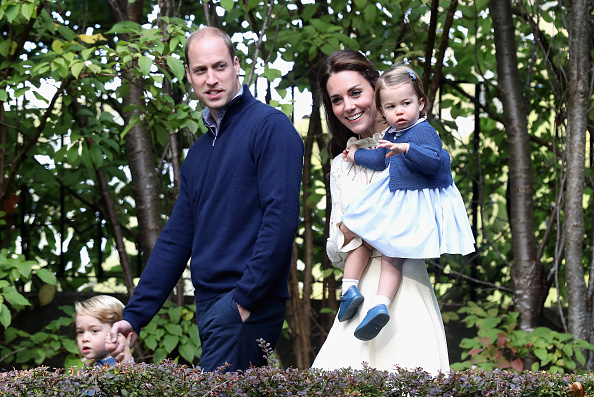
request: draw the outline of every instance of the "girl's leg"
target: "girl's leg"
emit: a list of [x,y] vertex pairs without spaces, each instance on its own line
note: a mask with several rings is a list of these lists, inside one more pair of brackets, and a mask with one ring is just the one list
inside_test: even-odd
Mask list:
[[380,279],[378,285],[378,295],[388,298],[390,303],[392,301],[400,285],[402,277],[402,269],[404,261],[404,258],[395,258],[382,255],[381,260],[381,268]]
[[402,276],[403,258],[395,258],[382,255],[380,279],[378,285],[378,293],[373,301],[372,307],[356,329],[354,334],[359,340],[368,341],[376,337],[383,327],[386,325],[390,318],[388,311],[388,307],[393,299],[400,285]]
[[346,259],[344,268],[343,279],[350,279],[359,280],[361,277],[368,263],[370,255],[370,250],[366,246],[362,245],[351,251],[350,251]]
[[343,233],[344,237],[344,244],[345,246],[349,244],[353,238],[358,237],[356,234],[351,231],[341,222],[339,226],[339,230]]
[[[361,244],[360,246],[350,251],[345,262],[343,277],[342,288],[343,294],[347,291],[349,287],[353,285],[358,286],[358,283],[367,265],[371,251],[366,244]],[[341,223],[339,227],[345,236],[345,245],[355,237],[358,237]]]
[[370,254],[370,249],[363,244],[358,247],[350,251],[345,262],[342,284],[342,290],[341,303],[338,315],[339,321],[343,322],[353,317],[357,313],[359,306],[363,303],[364,298],[357,288],[360,279],[368,263]]

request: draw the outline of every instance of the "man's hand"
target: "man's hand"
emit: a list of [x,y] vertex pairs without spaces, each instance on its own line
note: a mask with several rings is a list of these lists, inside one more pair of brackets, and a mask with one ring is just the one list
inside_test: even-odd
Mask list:
[[122,343],[117,339],[120,334],[124,336],[129,343],[128,350],[132,347],[137,340],[138,336],[129,322],[122,320],[113,324],[113,325],[110,331],[111,343],[106,343],[106,349],[110,354],[116,361],[120,362],[125,359],[126,351],[126,343]]
[[112,342],[111,334],[109,332],[106,336],[105,344],[106,352],[115,351],[119,344],[124,346],[124,351],[116,357],[114,355],[114,359],[118,362],[128,363],[132,361],[131,348],[130,342],[134,334],[132,331],[126,338],[122,333],[118,334],[116,343]]
[[238,309],[239,313],[242,320],[242,322],[244,322],[248,319],[251,314],[251,312],[241,306],[237,303],[236,302]]

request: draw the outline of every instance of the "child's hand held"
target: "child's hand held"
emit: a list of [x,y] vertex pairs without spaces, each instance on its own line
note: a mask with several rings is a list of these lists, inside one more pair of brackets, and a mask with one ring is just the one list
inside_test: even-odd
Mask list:
[[355,153],[358,148],[358,146],[356,145],[350,145],[343,153],[343,159],[348,162],[354,162],[354,157]]

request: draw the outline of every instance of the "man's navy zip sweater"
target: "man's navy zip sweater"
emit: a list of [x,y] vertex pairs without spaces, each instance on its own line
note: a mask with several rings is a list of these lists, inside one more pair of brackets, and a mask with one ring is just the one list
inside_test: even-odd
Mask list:
[[287,280],[290,268],[293,241],[297,230],[300,207],[299,200],[304,148],[303,141],[288,118],[281,112],[256,100],[245,85],[243,94],[232,101],[221,121],[217,137],[210,131],[201,136],[190,149],[181,168],[180,192],[171,214],[155,245],[138,285],[124,311],[123,317],[138,333],[158,311],[182,274],[189,259],[192,282],[195,289],[196,304],[232,290],[235,301],[251,312],[271,300],[288,300]]

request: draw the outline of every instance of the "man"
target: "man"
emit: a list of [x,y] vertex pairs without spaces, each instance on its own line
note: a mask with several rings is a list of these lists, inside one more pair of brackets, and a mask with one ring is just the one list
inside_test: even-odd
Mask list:
[[[298,224],[300,188],[304,147],[303,142],[290,121],[283,113],[254,99],[246,85],[242,86],[239,81],[240,67],[230,37],[218,28],[204,28],[193,33],[186,42],[186,72],[196,96],[205,107],[202,115],[208,130],[190,149],[182,166],[180,192],[170,217],[157,241],[137,287],[123,313],[123,320],[112,326],[111,335],[135,333],[134,338],[159,310],[184,270],[189,259],[196,300],[198,325],[202,347],[200,366],[206,371],[214,371],[228,362],[227,372],[266,364],[256,339],[262,338],[274,347],[280,335],[285,316],[292,246]],[[118,356],[119,347],[111,355]]]

